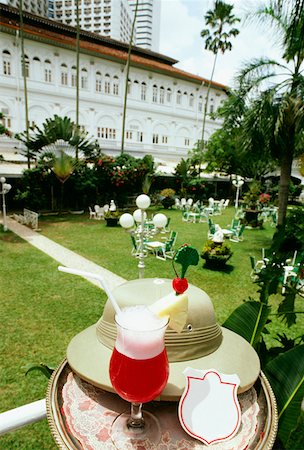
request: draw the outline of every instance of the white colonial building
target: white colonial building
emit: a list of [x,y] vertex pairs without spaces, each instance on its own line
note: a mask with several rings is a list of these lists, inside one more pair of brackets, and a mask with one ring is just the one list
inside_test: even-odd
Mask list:
[[[124,151],[138,157],[150,154],[157,160],[176,163],[187,154],[201,136],[203,110],[208,80],[173,67],[177,60],[134,46],[129,77],[129,87],[125,135],[125,146]],[[76,120],[76,35],[75,28],[40,17],[24,13],[25,51],[27,82],[29,119],[30,125],[40,125],[55,114]],[[89,32],[81,31],[80,80],[80,125],[98,140],[103,151],[108,154],[117,155],[121,150],[121,136],[127,45]],[[0,109],[6,116],[6,124],[14,134],[25,130],[25,111],[24,86],[22,73],[19,16],[17,9],[0,4]],[[18,160],[19,141],[2,137],[0,141],[0,152],[6,161]],[[213,81],[210,97],[210,112],[215,110],[226,97],[226,87]],[[220,126],[218,122],[207,119],[206,139]],[[5,174],[1,163],[0,174]]]

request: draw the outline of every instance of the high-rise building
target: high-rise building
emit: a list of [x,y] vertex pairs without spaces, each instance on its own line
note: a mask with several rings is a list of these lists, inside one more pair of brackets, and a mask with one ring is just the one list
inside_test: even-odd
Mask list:
[[[153,51],[159,51],[160,20],[160,0],[138,0],[138,4],[136,24],[136,37],[135,41],[136,45]],[[135,11],[136,5],[136,0],[128,0],[133,12]]]
[[[23,0],[22,3],[22,9],[27,12],[41,16],[48,17],[48,6],[49,0],[41,0],[37,1],[29,0]],[[20,4],[20,0],[1,0],[1,3],[14,7],[19,8]]]
[[[133,15],[131,8],[128,3],[128,0],[81,0],[79,3],[79,23],[81,29],[92,32],[124,42],[129,42],[131,34]],[[57,21],[73,26],[77,26],[77,10],[76,8],[77,0],[51,0],[49,7],[49,17]]]

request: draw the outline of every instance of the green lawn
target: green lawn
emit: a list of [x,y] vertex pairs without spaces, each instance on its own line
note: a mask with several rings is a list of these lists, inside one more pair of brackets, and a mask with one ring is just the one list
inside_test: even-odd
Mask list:
[[[89,220],[86,216],[68,216],[61,218],[42,217],[39,223],[42,230],[42,234],[63,245],[102,266],[127,279],[133,279],[138,277],[137,260],[131,256],[131,238],[121,227],[113,228],[106,227],[104,221]],[[218,320],[222,322],[232,310],[250,295],[254,295],[257,287],[251,282],[249,254],[261,258],[261,248],[270,246],[274,229],[266,224],[265,230],[245,230],[244,241],[240,243],[231,243],[234,253],[229,262],[228,272],[221,272],[209,270],[203,267],[205,261],[200,259],[199,265],[188,270],[187,275],[189,281],[207,292],[215,305]],[[151,213],[164,212],[171,218],[170,229],[178,232],[177,247],[185,243],[191,244],[200,252],[207,238],[208,223],[187,223],[182,221],[181,211],[152,208]],[[163,277],[172,278],[174,274],[171,260],[163,261],[156,259],[152,254],[145,259],[145,277]],[[214,217],[214,221],[224,227],[230,224],[235,209],[229,208],[223,215]]]
[[[64,358],[67,345],[71,338],[80,331],[98,320],[101,314],[106,296],[101,290],[79,277],[68,276],[58,272],[56,262],[10,232],[3,233],[1,229],[0,234],[0,396],[0,412],[4,411],[44,397],[47,384],[46,378],[37,373],[31,373],[26,377],[24,367],[29,362],[41,362],[56,365]],[[131,239],[122,228],[108,228],[103,221],[89,220],[88,216],[68,216],[40,217],[39,224],[42,234],[127,279],[138,278],[137,259],[131,257]],[[257,298],[255,285],[251,282],[249,255],[260,257],[262,248],[270,245],[274,229],[266,225],[264,230],[245,230],[244,241],[240,243],[231,243],[234,253],[229,263],[229,272],[219,272],[208,270],[203,267],[203,259],[197,267],[190,267],[187,275],[190,282],[198,286],[207,292],[213,301],[219,322],[223,321],[235,307],[250,296]],[[18,449],[27,450],[56,449],[45,420],[33,425],[0,437],[0,450]],[[200,251],[207,237],[207,224],[194,224],[182,222],[180,211],[171,210],[165,213],[171,218],[170,227],[178,232],[177,246],[188,242]],[[150,255],[145,260],[146,268],[145,277],[166,277],[170,278],[174,277],[171,261],[161,261]],[[230,223],[235,211],[231,208],[222,215],[214,218],[223,227]],[[303,320],[291,331],[291,335],[299,335],[299,327],[303,325]],[[281,328],[281,323],[277,322],[274,327]],[[157,212],[155,208],[151,212]]]

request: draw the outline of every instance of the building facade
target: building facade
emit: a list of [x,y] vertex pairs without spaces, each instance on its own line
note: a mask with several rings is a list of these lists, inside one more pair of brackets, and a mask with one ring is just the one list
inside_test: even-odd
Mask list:
[[[79,20],[80,28],[87,31],[100,34],[107,37],[125,42],[129,42],[131,33],[133,17],[133,13],[129,5],[127,0],[81,0],[78,5],[79,11]],[[78,0],[52,0],[49,5],[49,17],[57,21],[73,26],[77,26],[77,18],[76,5]]]
[[[124,151],[138,158],[150,153],[157,160],[176,163],[187,154],[201,136],[203,111],[207,87],[207,80],[175,68],[176,60],[144,49],[135,48],[132,55],[129,79]],[[30,125],[41,125],[46,119],[57,115],[70,117],[74,122],[76,118],[76,41],[74,28],[35,16],[24,14],[24,41],[28,99],[28,113]],[[80,124],[89,134],[97,139],[104,153],[115,155],[121,152],[121,137],[127,46],[122,43],[90,33],[80,32]],[[0,16],[0,111],[4,113],[6,124],[13,133],[25,131],[25,107],[18,10],[0,5]],[[227,96],[225,86],[213,82],[210,96],[210,112],[214,111]],[[0,140],[0,153],[9,161],[8,152],[16,154],[17,141],[3,137]],[[208,119],[206,129],[207,138],[220,126],[219,122]]]
[[[29,0],[22,0],[22,9],[27,12],[38,15],[46,17],[48,17],[49,1],[50,0],[41,0],[37,1]],[[14,7],[19,8],[20,2],[20,0],[1,0],[1,3]]]
[[[161,3],[160,1],[146,0],[138,0],[138,6],[136,22],[136,30],[135,37],[136,35],[135,44],[143,48],[149,49],[153,51],[159,51],[160,23]],[[133,12],[135,11],[136,4],[136,0],[128,0]]]

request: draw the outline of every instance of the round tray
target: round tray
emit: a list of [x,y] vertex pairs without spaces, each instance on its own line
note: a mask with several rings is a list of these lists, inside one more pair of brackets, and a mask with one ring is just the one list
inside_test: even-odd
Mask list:
[[[80,379],[72,370],[65,359],[53,373],[49,381],[46,399],[48,421],[53,436],[58,448],[66,450],[101,449],[109,450],[115,448],[108,433],[110,426],[116,415],[130,408],[129,404],[121,399],[115,394],[104,391]],[[233,450],[237,449],[256,450],[271,450],[276,437],[278,418],[275,398],[270,385],[265,375],[261,373],[258,380],[250,391],[239,395],[242,412],[242,425],[236,437],[224,443],[208,446],[212,450]],[[195,450],[207,448],[204,444],[186,434],[179,423],[177,411],[178,402],[152,402],[144,405],[144,410],[149,410],[158,416],[162,427],[162,435],[161,448],[166,449],[179,448]],[[95,433],[99,434],[98,440],[87,442],[86,436],[92,437]]]

